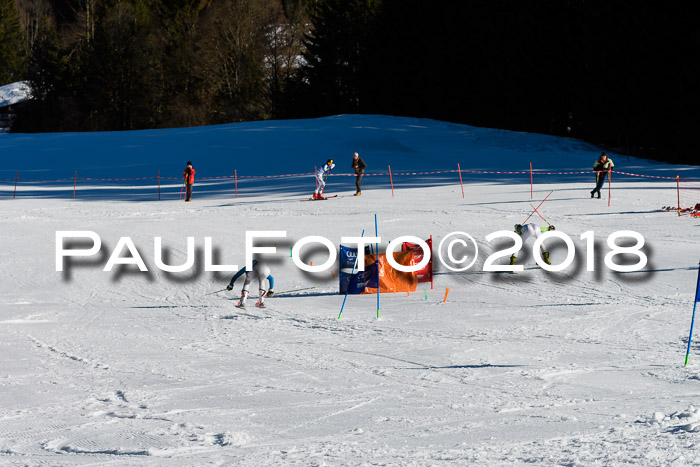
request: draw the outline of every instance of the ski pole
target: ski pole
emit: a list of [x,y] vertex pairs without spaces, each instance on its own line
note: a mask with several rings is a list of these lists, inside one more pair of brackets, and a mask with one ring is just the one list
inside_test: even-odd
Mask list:
[[182,193],[185,186],[185,182],[183,180],[183,186],[182,184],[180,195],[179,200],[182,200]]
[[328,173],[324,173],[323,178],[324,185],[321,190],[320,194],[322,195],[324,193],[325,189],[325,184],[328,177]]
[[313,287],[303,288],[286,290],[281,292],[277,292],[273,295],[276,296],[288,293],[301,291],[315,289],[321,287],[319,286],[315,286]]
[[[355,261],[353,266],[352,275],[348,285],[344,299],[339,314],[338,319],[341,319],[342,314],[349,292],[352,281],[354,279],[356,280],[355,272],[357,267],[358,259],[360,252],[358,247]],[[379,278],[377,278],[377,293],[379,293]],[[361,237],[364,237],[365,230],[363,229]],[[378,260],[378,254],[377,256],[377,262]]]
[[537,210],[547,199],[553,192],[555,190],[552,190],[535,209],[525,220],[525,221],[520,224],[524,225],[529,219]]
[[547,224],[551,226],[551,225],[537,210],[531,203],[530,205],[542,220],[544,220]]
[[225,287],[224,289],[218,290],[214,292],[209,293],[202,295],[205,296],[211,295],[227,290]]

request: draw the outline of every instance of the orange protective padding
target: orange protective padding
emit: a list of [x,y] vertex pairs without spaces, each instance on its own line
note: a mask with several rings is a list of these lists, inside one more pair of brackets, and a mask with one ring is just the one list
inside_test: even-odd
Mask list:
[[[423,260],[424,255],[422,250],[419,245],[407,242],[403,242],[402,247],[402,251],[412,251],[414,254],[414,260],[416,264]],[[431,282],[432,276],[432,263],[433,259],[431,255],[430,262],[426,266],[415,273],[419,283],[427,282]],[[425,240],[432,252],[432,239]]]
[[[417,290],[417,279],[415,273],[403,272],[393,269],[389,264],[384,253],[379,256],[379,288],[380,293],[408,292]],[[410,266],[415,265],[413,254],[414,253],[410,251],[394,252],[393,257],[396,263],[406,266]],[[376,255],[365,255],[365,269],[376,268]],[[377,294],[376,288],[365,287],[364,294]]]

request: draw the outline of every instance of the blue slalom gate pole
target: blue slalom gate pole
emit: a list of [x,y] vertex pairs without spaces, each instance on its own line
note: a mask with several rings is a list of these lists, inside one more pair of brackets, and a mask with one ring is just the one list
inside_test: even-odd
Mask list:
[[696,286],[696,293],[695,300],[691,322],[687,351],[685,361],[685,366],[687,366],[689,358],[693,329],[696,310],[698,301],[700,301],[700,265],[699,263],[698,272],[698,282]]
[[[379,271],[380,273],[379,264],[379,250],[378,243],[376,243],[376,255],[377,277],[377,319],[379,319],[380,307],[380,282]],[[378,237],[378,228],[377,215],[375,212],[375,236]]]
[[[348,296],[349,290],[349,286],[347,291],[346,289],[346,293],[343,301],[338,319],[340,319]],[[352,274],[354,275],[355,274],[358,258],[358,256],[356,256],[356,258],[355,262],[353,266],[353,270]],[[365,232],[363,228],[361,237],[363,237]],[[360,253],[358,247],[357,255],[359,255]]]

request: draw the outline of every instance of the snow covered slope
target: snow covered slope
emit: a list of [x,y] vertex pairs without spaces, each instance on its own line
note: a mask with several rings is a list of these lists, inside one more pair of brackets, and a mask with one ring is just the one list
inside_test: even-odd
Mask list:
[[[244,177],[308,173],[331,157],[338,163],[334,174],[350,175],[352,152],[359,151],[368,165],[366,184],[378,188],[390,188],[389,176],[371,176],[386,172],[391,165],[396,188],[453,184],[458,181],[457,164],[464,170],[528,172],[532,162],[536,182],[589,182],[591,174],[538,175],[542,172],[589,171],[600,152],[599,148],[571,139],[474,127],[424,119],[377,116],[344,115],[318,119],[244,123],[194,128],[102,133],[15,134],[0,135],[4,163],[0,170],[0,190],[13,192],[15,175],[19,176],[18,192],[20,196],[72,197],[74,175],[78,177],[78,199],[157,200],[157,173],[161,175],[161,200],[179,197],[185,163],[191,159],[197,172],[196,197],[233,197],[235,193],[234,173],[239,176],[239,197],[264,194],[291,195],[308,194],[313,188],[313,177],[248,179]],[[700,178],[700,167],[682,167],[645,160],[612,154],[618,169],[627,172],[673,177]],[[529,183],[529,174],[479,174],[463,173],[466,182]],[[354,178],[337,176],[330,181],[336,189],[353,189]],[[409,172],[433,172],[446,170],[454,172],[417,175],[400,175]],[[112,187],[120,187],[116,194]]]
[[[529,177],[467,177],[464,198],[454,174],[400,178],[393,198],[386,182],[369,180],[361,198],[351,196],[352,177],[332,179],[328,188],[342,197],[324,202],[298,202],[313,189],[313,180],[303,176],[285,185],[256,179],[238,200],[214,184],[196,187],[192,203],[177,202],[178,184],[160,201],[118,202],[139,199],[116,187],[79,192],[76,201],[50,190],[41,198],[0,193],[3,280],[0,290],[0,464],[21,465],[369,465],[521,465],[696,465],[700,418],[700,345],[693,344],[689,367],[683,367],[700,257],[699,220],[657,210],[674,202],[675,192],[669,181],[618,176],[612,201],[589,199],[590,177],[538,176],[531,200]],[[459,161],[464,169],[523,170],[531,162],[540,169],[588,170],[600,150],[573,140],[482,129],[425,120],[367,116],[341,116],[310,121],[266,122],[206,128],[126,133],[0,136],[5,171],[22,170],[55,179],[76,170],[109,179],[116,172],[136,176],[168,165],[177,177],[189,158],[200,173],[223,175],[237,169],[259,175],[307,171],[330,156],[348,173],[351,153],[357,149],[375,172],[390,164],[394,170],[451,169]],[[341,236],[373,235],[375,212],[384,242],[401,235],[434,236],[436,243],[453,231],[466,231],[476,239],[481,252],[474,268],[459,274],[437,265],[434,290],[420,286],[416,293],[380,295],[380,318],[376,319],[376,296],[350,296],[341,319],[337,280],[328,273],[303,274],[290,260],[290,244],[307,235],[323,235],[338,244]],[[312,288],[270,298],[266,310],[234,308],[241,284],[231,292],[209,294],[226,286],[231,274],[204,272],[201,266],[187,273],[165,273],[154,267],[153,237],[161,236],[171,265],[185,262],[187,236],[195,236],[200,260],[204,236],[212,237],[221,262],[243,264],[245,230],[287,230],[289,239],[276,241],[279,252],[271,262],[276,291]],[[539,212],[576,242],[576,261],[562,273],[543,272],[524,252],[518,257],[526,271],[515,275],[483,272],[484,259],[498,247],[484,240],[489,233],[521,223],[553,188]],[[615,273],[605,267],[606,238],[619,229],[643,233],[649,262],[641,273]],[[102,236],[103,250],[97,258],[77,260],[63,273],[55,271],[55,231],[91,230]],[[101,271],[120,237],[130,236],[150,269],[146,274],[133,267]],[[654,175],[697,174],[696,169],[614,157],[618,169]],[[594,231],[596,271],[586,272],[586,245],[579,235]],[[562,263],[567,252],[561,243],[550,243],[553,263]],[[326,259],[322,252],[310,251],[305,256],[316,264]]]
[[0,86],[0,108],[16,104],[24,101],[30,98],[31,92],[28,82],[18,82]]

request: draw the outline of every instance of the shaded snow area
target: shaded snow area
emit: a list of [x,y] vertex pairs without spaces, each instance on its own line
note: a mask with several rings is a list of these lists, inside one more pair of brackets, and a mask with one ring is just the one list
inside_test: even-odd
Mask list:
[[[159,202],[117,187],[83,187],[74,201],[62,191],[23,191],[14,201],[9,184],[0,185],[1,235],[0,330],[0,464],[7,465],[534,465],[700,465],[700,337],[693,341],[689,366],[683,367],[700,257],[700,220],[658,210],[676,201],[675,187],[666,180],[616,176],[612,201],[590,199],[591,175],[536,177],[532,199],[528,176],[465,177],[465,198],[455,174],[399,177],[393,198],[388,182],[369,176],[361,197],[353,197],[353,177],[329,177],[327,193],[341,195],[328,201],[304,202],[315,186],[309,175],[280,183],[252,179],[239,199],[213,183],[196,185],[192,203],[177,202],[178,184]],[[201,173],[227,172],[235,166],[254,174],[295,173],[297,166],[321,164],[333,149],[341,173],[348,173],[353,147],[377,173],[389,164],[403,170],[466,168],[520,170],[531,162],[541,168],[588,171],[601,150],[573,140],[474,128],[424,120],[366,116],[344,116],[308,121],[270,122],[156,132],[0,136],[5,171],[33,170],[50,178],[76,170],[107,178],[115,170],[135,176],[168,162],[178,177],[189,158]],[[471,233],[481,250],[475,265],[467,272],[455,273],[436,262],[435,289],[420,283],[416,293],[381,294],[379,320],[375,295],[350,295],[340,320],[337,272],[303,273],[290,259],[290,245],[307,235],[322,235],[338,245],[342,236],[374,235],[374,213],[383,242],[407,234],[439,241],[453,231]],[[539,213],[576,243],[576,260],[562,272],[544,272],[525,251],[517,259],[526,269],[517,275],[483,272],[485,258],[505,244],[486,242],[486,235],[522,222],[554,188]],[[275,241],[279,253],[268,257],[278,295],[267,300],[267,309],[255,308],[257,287],[245,311],[235,307],[242,284],[240,278],[232,292],[221,292],[233,274],[203,271],[204,237],[212,237],[216,262],[243,265],[246,230],[287,230],[288,238]],[[642,233],[649,262],[640,272],[616,273],[604,266],[608,235],[622,229]],[[64,272],[56,272],[56,232],[90,230],[102,237],[102,251],[94,257],[69,259]],[[612,155],[617,169],[653,175],[698,177],[698,170]],[[101,271],[121,237],[130,236],[150,271],[130,266]],[[186,273],[166,273],[155,267],[153,237],[162,237],[165,263],[185,263],[188,236],[195,237],[198,261]],[[171,142],[167,150],[132,154],[130,145],[147,144],[148,138]],[[593,230],[595,271],[586,271],[586,243],[579,236]],[[567,250],[561,241],[548,240],[553,264],[564,262]],[[323,250],[310,248],[301,256],[319,265],[327,257]],[[218,155],[208,145],[225,146]],[[529,220],[546,225],[536,214]]]

